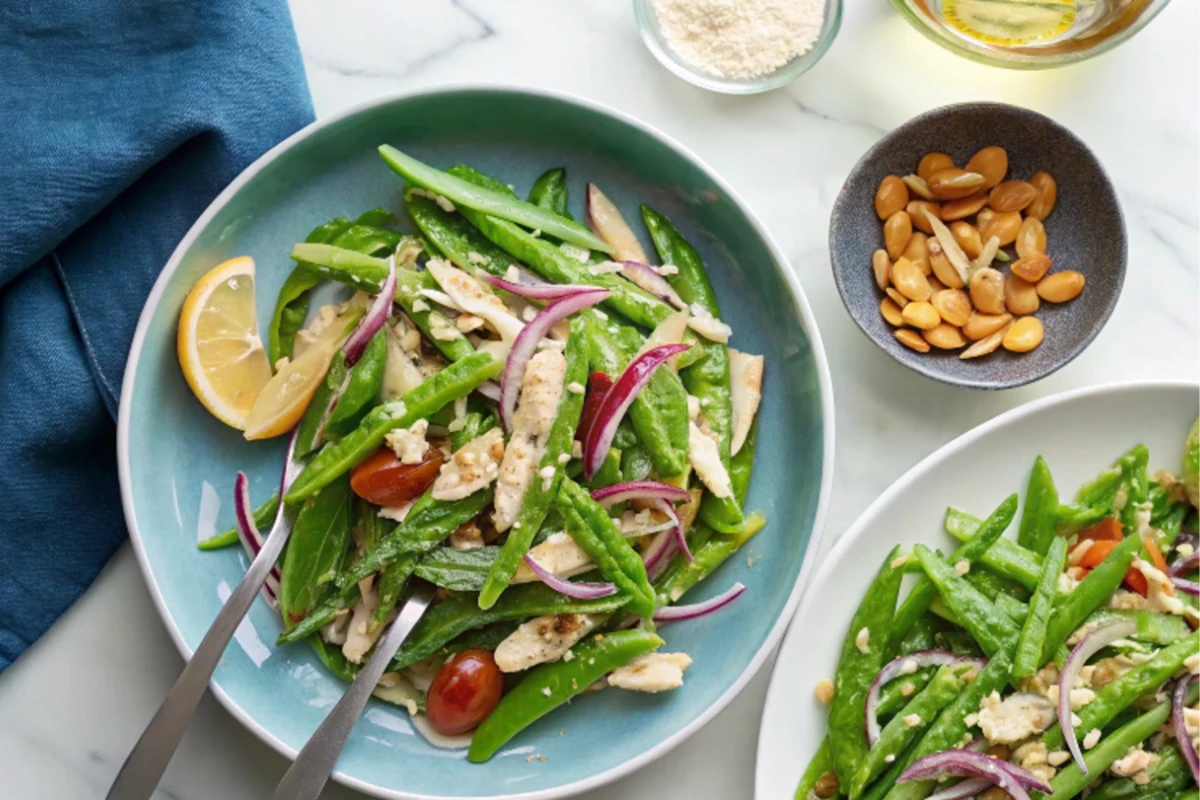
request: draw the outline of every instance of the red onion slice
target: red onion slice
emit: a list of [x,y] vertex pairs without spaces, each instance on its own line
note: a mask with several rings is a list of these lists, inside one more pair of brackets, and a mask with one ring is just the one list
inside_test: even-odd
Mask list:
[[500,420],[505,431],[511,429],[512,418],[516,408],[521,383],[527,364],[536,351],[538,344],[556,324],[576,312],[599,303],[611,294],[606,289],[585,288],[563,297],[544,307],[518,334],[509,353],[501,378],[500,407]]
[[581,600],[597,599],[610,596],[617,592],[616,586],[611,583],[571,582],[558,576],[542,567],[531,555],[525,554],[524,561],[543,583],[555,591],[566,596]]
[[646,254],[637,238],[611,200],[593,183],[588,183],[585,202],[587,218],[593,229],[605,243],[612,247],[614,256],[619,260],[647,261]]
[[649,265],[636,261],[621,261],[622,267],[621,274],[633,283],[663,301],[668,303],[678,309],[686,309],[687,305],[671,286],[667,280]]
[[501,388],[499,384],[492,380],[488,380],[478,386],[475,391],[483,397],[498,403],[501,397]]
[[1060,673],[1058,688],[1059,692],[1057,714],[1064,738],[1073,758],[1083,774],[1088,775],[1088,770],[1079,745],[1070,707],[1070,692],[1074,687],[1081,669],[1092,655],[1113,642],[1137,632],[1136,622],[1128,620],[1117,620],[1098,628],[1083,638],[1070,653]]
[[1171,575],[1180,575],[1187,572],[1197,570],[1200,566],[1200,550],[1173,564],[1169,571]]
[[963,800],[981,794],[995,784],[987,778],[970,778],[940,790],[928,796],[925,800]]
[[1195,581],[1175,576],[1169,578],[1172,585],[1183,592],[1193,595],[1200,595],[1200,583]]
[[361,356],[369,342],[385,323],[394,301],[397,282],[395,256],[388,259],[388,275],[374,301],[346,342],[343,347],[347,368],[352,367]]
[[605,398],[612,387],[613,381],[606,373],[598,371],[592,371],[589,375],[587,391],[576,433],[576,439],[581,442],[586,442],[591,429],[594,425],[597,416]]
[[679,344],[656,347],[636,357],[614,383],[611,389],[605,396],[583,444],[585,476],[590,479],[600,467],[610,447],[618,425],[629,407],[652,377],[655,369],[675,355],[689,349],[689,345]]
[[676,541],[672,529],[659,532],[643,552],[642,559],[647,571],[648,579],[652,582],[661,576],[670,562],[670,556],[674,554]]
[[653,616],[653,620],[657,623],[688,620],[705,616],[722,608],[738,598],[746,589],[745,585],[738,582],[724,592],[706,601],[696,604],[676,606],[668,606],[658,609]]
[[1180,679],[1174,689],[1172,699],[1172,723],[1177,745],[1187,762],[1194,781],[1200,784],[1200,755],[1192,744],[1192,739],[1188,732],[1184,714],[1186,703],[1186,697],[1191,684],[1198,680],[1198,676],[1192,675]]
[[509,293],[529,299],[547,301],[556,300],[583,292],[596,291],[597,287],[589,285],[544,283],[531,285],[514,283],[490,274],[482,273],[481,277],[493,286]]
[[[878,708],[883,685],[901,676],[911,674],[922,668],[932,666],[946,666],[957,663],[974,662],[981,670],[986,664],[986,660],[965,657],[943,650],[925,650],[898,657],[887,664],[880,671],[871,685],[865,702],[864,727],[869,744],[874,746],[881,733],[881,727],[878,721]],[[909,669],[910,661],[914,666]]]
[[[239,471],[235,479],[234,488],[234,507],[236,527],[241,541],[248,555],[252,560],[257,557],[263,546],[263,539],[254,521],[253,512],[249,492],[249,483],[246,474]],[[272,566],[262,590],[265,598],[273,608],[277,607],[281,576],[277,566]]]
[[1027,770],[987,755],[966,750],[951,749],[932,754],[916,760],[897,779],[897,783],[919,780],[938,780],[950,777],[975,777],[985,779],[1012,795],[1013,800],[1030,800],[1027,789],[1034,789],[1049,794],[1054,790]]
[[592,498],[605,508],[624,501],[636,499],[662,499],[674,501],[686,501],[691,497],[686,490],[661,482],[648,480],[619,483],[591,491]]
[[655,506],[671,520],[672,526],[669,530],[673,535],[676,545],[690,563],[695,560],[686,540],[686,536],[681,519],[673,505],[663,499],[659,498],[654,500]]

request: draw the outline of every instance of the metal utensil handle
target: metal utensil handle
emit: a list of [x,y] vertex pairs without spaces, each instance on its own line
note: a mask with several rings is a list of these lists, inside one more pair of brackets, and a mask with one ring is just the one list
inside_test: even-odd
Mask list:
[[291,532],[289,524],[278,524],[284,518],[281,513],[275,526],[266,538],[262,549],[226,602],[187,665],[123,765],[107,795],[108,800],[145,800],[152,796],[200,701],[207,689],[210,678],[236,628],[240,624],[279,556]]
[[427,586],[419,586],[405,604],[384,638],[377,645],[373,654],[344,695],[310,738],[276,788],[271,800],[316,800],[327,782],[349,735],[376,686],[395,654],[425,612],[432,598],[432,590]]

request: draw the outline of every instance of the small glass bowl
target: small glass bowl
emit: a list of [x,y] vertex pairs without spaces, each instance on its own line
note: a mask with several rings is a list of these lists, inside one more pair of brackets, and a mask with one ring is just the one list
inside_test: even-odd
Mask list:
[[754,94],[769,91],[784,86],[808,70],[819,61],[832,44],[840,27],[842,8],[842,0],[826,0],[823,24],[818,38],[811,49],[772,72],[755,78],[745,79],[724,78],[702,71],[678,57],[670,47],[661,30],[652,0],[633,0],[634,15],[642,38],[646,46],[662,65],[681,78],[699,87],[726,94]]

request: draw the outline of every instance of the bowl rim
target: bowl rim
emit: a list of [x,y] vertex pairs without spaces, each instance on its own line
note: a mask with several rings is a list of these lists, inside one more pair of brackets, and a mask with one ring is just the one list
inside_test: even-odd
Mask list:
[[[207,207],[174,249],[152,287],[139,317],[123,376],[117,426],[117,464],[123,512],[135,555],[153,602],[171,638],[186,662],[193,655],[166,603],[150,565],[137,522],[131,483],[130,458],[131,400],[141,355],[153,316],[185,254],[218,213],[255,176],[289,149],[316,133],[352,117],[399,102],[440,95],[488,93],[534,96],[609,116],[663,143],[704,173],[739,208],[768,249],[788,289],[812,348],[823,417],[822,473],[812,529],[801,565],[781,612],[749,662],[718,699],[685,726],[633,758],[597,774],[562,785],[529,792],[489,795],[490,800],[554,800],[604,786],[657,760],[696,733],[731,702],[755,676],[778,645],[797,608],[821,547],[834,473],[834,407],[832,381],[824,348],[814,314],[786,255],[743,198],[701,158],[673,138],[641,120],[596,101],[571,93],[512,84],[460,83],[385,94],[353,105],[335,114],[313,122],[275,145],[243,170]],[[287,759],[294,760],[298,751],[285,744],[245,711],[213,680],[208,687],[224,708],[248,730]],[[480,800],[476,797],[419,794],[378,786],[335,769],[331,777],[339,783],[369,795],[394,800]]]
[[[896,497],[918,485],[929,472],[949,457],[972,446],[990,434],[1040,412],[1087,398],[1152,391],[1199,390],[1200,382],[1186,379],[1136,379],[1083,386],[1047,395],[1022,403],[976,425],[935,449],[899,476],[870,503],[844,530],[821,560],[812,580],[813,585],[820,585],[830,580],[830,574],[846,551],[854,547],[878,516]],[[764,712],[760,720],[755,761],[755,800],[768,800],[760,795],[759,781],[766,771],[762,743],[775,732],[765,711],[780,690],[778,685],[791,677],[781,672],[778,659],[770,677],[764,701]],[[807,610],[813,596],[806,596],[796,616]],[[789,630],[787,639],[799,634],[797,630]],[[811,758],[810,752],[796,757]]]
[[[948,385],[970,389],[994,391],[1016,388],[1046,378],[1069,364],[1087,349],[1107,324],[1122,295],[1128,262],[1129,239],[1124,209],[1112,178],[1092,149],[1077,135],[1061,123],[1036,110],[1010,103],[983,101],[973,101],[939,106],[921,113],[889,131],[864,152],[847,175],[831,210],[828,242],[830,266],[840,299],[848,315],[862,334],[893,360],[921,375]],[[1090,156],[1101,179],[1112,196],[1119,226],[1116,232],[1119,246],[1119,256],[1116,260],[1116,286],[1101,314],[1092,320],[1090,331],[1065,358],[1042,371],[1025,373],[1006,380],[976,380],[951,376],[931,367],[939,363],[936,359],[905,359],[907,353],[895,352],[885,347],[852,310],[846,287],[835,256],[843,211],[851,202],[848,192],[849,183],[865,168],[868,161],[891,146],[897,134],[932,120],[963,111],[996,111],[1032,115],[1060,135],[1074,143]]]

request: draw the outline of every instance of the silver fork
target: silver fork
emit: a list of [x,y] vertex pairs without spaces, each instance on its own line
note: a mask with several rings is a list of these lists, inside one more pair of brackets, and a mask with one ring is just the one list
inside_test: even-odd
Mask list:
[[214,670],[236,628],[242,620],[270,573],[291,533],[292,521],[286,513],[282,499],[304,465],[293,458],[296,439],[294,433],[287,449],[286,464],[280,486],[280,503],[272,528],[266,536],[262,548],[239,583],[225,603],[197,649],[119,771],[107,795],[107,800],[146,800],[152,796],[206,690]]
[[327,782],[348,737],[380,678],[396,653],[425,612],[433,596],[433,589],[425,584],[419,584],[382,640],[378,642],[372,656],[334,708],[310,738],[276,788],[271,800],[316,800]]

